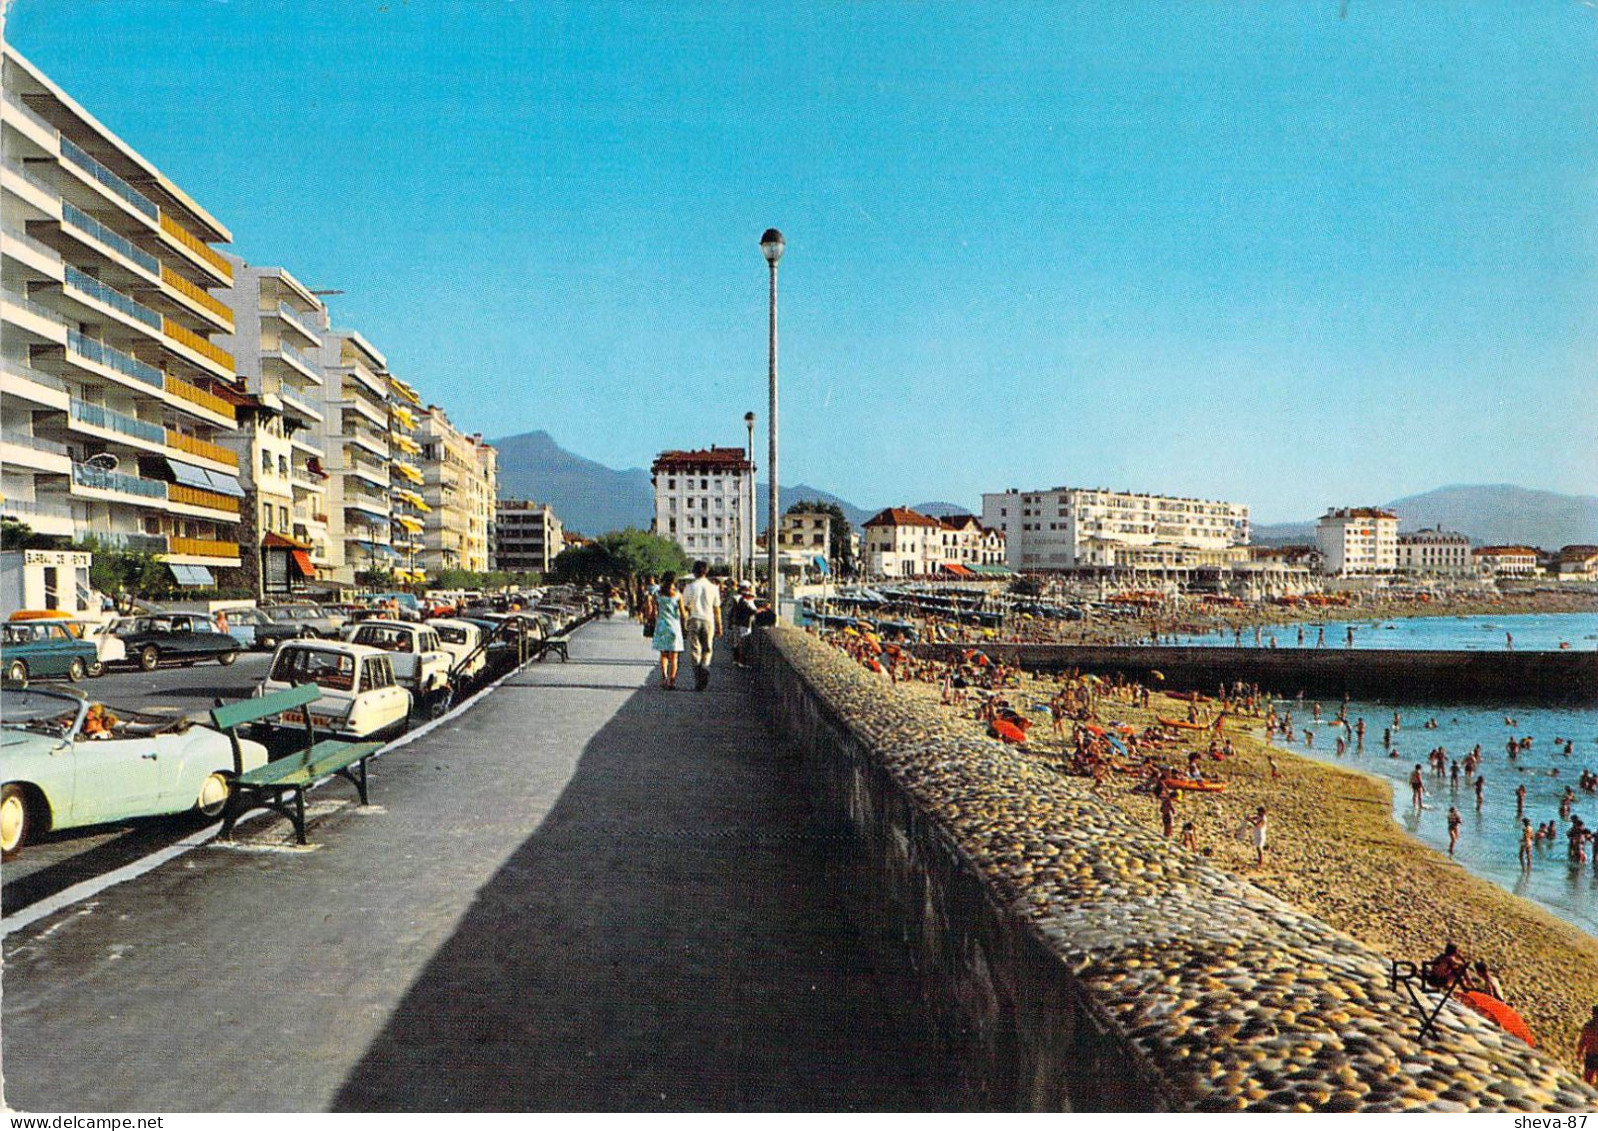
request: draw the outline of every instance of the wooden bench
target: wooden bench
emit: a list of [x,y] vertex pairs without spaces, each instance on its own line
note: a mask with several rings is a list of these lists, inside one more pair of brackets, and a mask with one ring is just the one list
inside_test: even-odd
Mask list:
[[[312,683],[294,688],[216,708],[209,712],[213,726],[227,735],[233,747],[234,783],[223,817],[220,839],[230,839],[239,816],[258,808],[267,808],[287,818],[294,826],[300,845],[306,843],[304,793],[318,781],[335,776],[346,778],[357,789],[361,805],[368,805],[367,760],[385,744],[378,742],[351,742],[335,739],[317,740],[309,705],[321,697],[321,689]],[[244,771],[238,728],[301,707],[305,718],[306,743],[303,750],[248,771]]]

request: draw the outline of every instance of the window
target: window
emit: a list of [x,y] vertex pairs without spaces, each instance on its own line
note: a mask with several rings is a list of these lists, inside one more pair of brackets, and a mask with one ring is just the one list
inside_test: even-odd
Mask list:
[[355,666],[354,658],[348,654],[309,648],[286,648],[278,654],[269,677],[272,681],[293,684],[313,683],[334,690],[350,691],[354,688]]
[[272,456],[271,452],[263,451],[261,455],[261,469],[263,473],[270,475],[273,469]]
[[669,490],[674,490],[676,487],[676,480],[672,477],[668,477],[667,486]]
[[289,531],[290,527],[289,510],[286,506],[279,506],[279,529],[285,532]]
[[288,470],[288,462],[286,456],[279,454],[277,458],[278,474],[283,477],[287,477],[289,473]]

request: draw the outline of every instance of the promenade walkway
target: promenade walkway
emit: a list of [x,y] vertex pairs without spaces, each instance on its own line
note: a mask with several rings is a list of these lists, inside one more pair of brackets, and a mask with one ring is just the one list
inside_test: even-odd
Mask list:
[[621,620],[588,625],[573,638],[571,663],[532,665],[461,716],[374,765],[374,811],[342,806],[313,827],[314,852],[289,851],[262,834],[242,847],[207,846],[6,938],[2,1055],[7,1103],[24,1110],[776,1110],[943,1109],[959,1101],[946,1063],[932,1050],[899,949],[850,925],[804,802],[795,753],[774,738],[741,675],[721,656],[710,691],[661,691],[650,674],[652,656],[636,625]]

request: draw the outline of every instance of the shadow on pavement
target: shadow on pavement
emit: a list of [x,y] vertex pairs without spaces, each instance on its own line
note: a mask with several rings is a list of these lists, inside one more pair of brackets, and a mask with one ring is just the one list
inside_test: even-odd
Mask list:
[[774,738],[730,666],[718,667],[716,695],[665,694],[651,684],[632,696],[586,746],[574,774],[545,820],[481,889],[451,938],[436,952],[338,1093],[333,1110],[944,1110],[963,1103],[955,1073],[932,1037],[899,941],[864,935],[849,922],[830,848],[810,818],[794,751]]

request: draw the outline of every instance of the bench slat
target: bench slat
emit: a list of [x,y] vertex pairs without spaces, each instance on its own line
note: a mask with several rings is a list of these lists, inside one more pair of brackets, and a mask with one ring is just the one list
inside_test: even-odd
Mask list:
[[246,723],[254,722],[315,701],[322,696],[321,688],[314,684],[305,684],[294,688],[272,693],[258,698],[244,699],[231,704],[213,709],[210,713],[213,727],[225,731]]
[[352,743],[334,739],[320,741],[310,750],[265,765],[242,775],[239,783],[248,786],[282,785],[287,786],[307,784],[315,779],[345,768],[380,749],[383,744],[379,742]]

